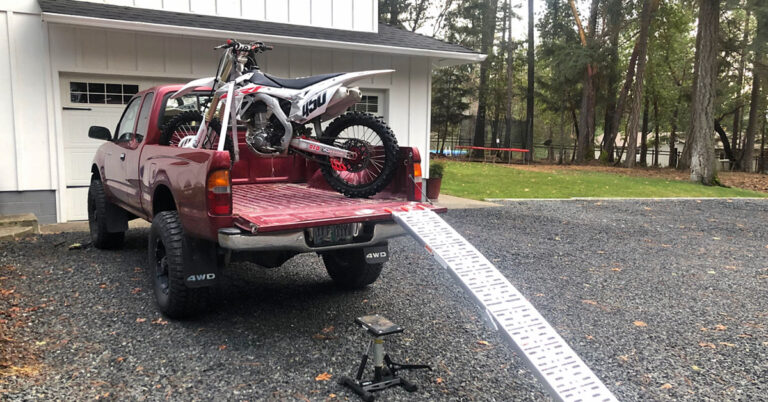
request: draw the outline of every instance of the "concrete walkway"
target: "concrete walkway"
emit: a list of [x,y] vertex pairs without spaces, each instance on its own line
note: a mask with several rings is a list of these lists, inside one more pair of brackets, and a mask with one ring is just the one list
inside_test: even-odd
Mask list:
[[475,200],[469,199],[443,194],[441,194],[435,204],[450,209],[471,209],[480,208],[497,207],[500,205],[495,203]]

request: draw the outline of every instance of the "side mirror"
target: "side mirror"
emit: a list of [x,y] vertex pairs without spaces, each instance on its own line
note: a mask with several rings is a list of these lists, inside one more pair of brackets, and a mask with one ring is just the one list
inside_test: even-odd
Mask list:
[[99,126],[91,126],[89,130],[88,135],[90,138],[102,140],[107,141],[111,141],[112,137],[110,132],[107,128]]

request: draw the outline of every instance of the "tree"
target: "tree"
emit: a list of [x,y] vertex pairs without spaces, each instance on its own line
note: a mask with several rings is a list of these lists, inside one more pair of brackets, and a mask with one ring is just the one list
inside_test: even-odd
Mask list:
[[484,10],[482,22],[481,53],[490,55],[486,60],[482,62],[480,69],[480,80],[478,92],[478,104],[473,142],[473,146],[485,146],[485,136],[486,114],[488,99],[489,76],[492,59],[491,54],[493,50],[493,43],[496,30],[496,19],[498,0],[487,0],[487,4],[484,5]]
[[640,29],[636,43],[637,49],[637,70],[635,74],[635,82],[627,131],[628,141],[627,155],[625,166],[630,168],[635,166],[636,160],[637,133],[642,104],[644,79],[647,56],[649,30],[653,14],[659,6],[659,0],[645,0],[643,4],[643,9],[641,14]]
[[714,104],[716,99],[715,86],[717,75],[717,45],[719,29],[719,18],[720,4],[719,0],[699,0],[699,6],[695,61],[694,66],[694,78],[690,125],[681,163],[684,168],[690,168],[690,180],[707,185],[716,184],[715,160],[713,139],[714,127]]
[[753,172],[754,168],[753,160],[755,140],[760,122],[764,118],[765,110],[764,96],[761,92],[761,81],[765,74],[765,70],[768,69],[768,61],[766,58],[766,51],[768,51],[768,6],[757,1],[753,0],[753,5],[755,8],[755,16],[758,22],[757,31],[753,44],[754,57],[752,74],[753,78],[750,101],[750,110],[748,123],[741,160],[741,167],[746,172]]
[[533,160],[534,146],[533,148],[534,128],[534,28],[533,5],[533,0],[528,0],[528,34],[527,65],[527,75],[526,110],[526,121],[525,140],[523,147],[529,150],[525,155],[526,160]]
[[[579,127],[579,135],[576,152],[576,161],[580,162],[593,159],[594,152],[590,152],[594,146],[595,104],[595,87],[593,82],[596,66],[590,61],[586,66],[582,88],[582,97],[580,110]],[[580,21],[574,0],[569,1],[578,29],[582,45],[585,49],[590,45],[593,40],[596,29],[599,0],[592,0],[591,5],[589,21],[589,31],[586,35]]]
[[621,27],[624,21],[624,12],[621,0],[609,0],[606,6],[606,24],[609,34],[609,43],[607,63],[603,70],[606,74],[607,84],[605,88],[606,92],[606,100],[603,133],[603,141],[601,145],[601,161],[614,162],[614,149],[615,137],[619,131],[614,132],[612,127],[614,116],[617,111],[617,102],[618,98],[616,93],[619,77],[618,69],[619,57],[619,40],[621,31]]

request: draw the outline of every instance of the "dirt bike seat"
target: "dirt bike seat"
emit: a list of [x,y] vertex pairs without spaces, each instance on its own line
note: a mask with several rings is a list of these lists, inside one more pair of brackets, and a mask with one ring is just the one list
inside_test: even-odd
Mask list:
[[293,89],[302,89],[312,85],[326,80],[332,78],[333,78],[341,75],[345,73],[333,73],[329,74],[324,74],[307,77],[304,77],[293,79],[276,77],[271,75],[265,74],[264,75],[271,80],[277,84],[283,87]]

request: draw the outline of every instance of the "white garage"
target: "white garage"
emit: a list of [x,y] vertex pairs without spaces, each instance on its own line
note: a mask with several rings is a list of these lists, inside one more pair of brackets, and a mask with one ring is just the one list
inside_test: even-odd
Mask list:
[[11,158],[0,158],[0,214],[35,212],[42,222],[86,219],[85,202],[92,158],[100,142],[86,137],[90,125],[114,126],[132,94],[155,85],[182,82],[214,74],[218,55],[211,49],[226,38],[264,41],[276,47],[258,61],[264,71],[278,76],[297,77],[334,72],[392,68],[397,72],[359,82],[365,98],[356,108],[384,116],[394,130],[401,144],[419,147],[425,162],[428,157],[431,72],[435,67],[483,60],[483,56],[464,48],[377,23],[377,0],[216,0],[109,0],[101,2],[73,0],[23,0],[0,3],[0,51],[9,55],[7,64],[0,62],[0,121],[10,121],[13,129],[0,134],[0,148],[16,150]]

